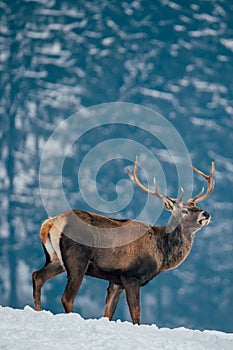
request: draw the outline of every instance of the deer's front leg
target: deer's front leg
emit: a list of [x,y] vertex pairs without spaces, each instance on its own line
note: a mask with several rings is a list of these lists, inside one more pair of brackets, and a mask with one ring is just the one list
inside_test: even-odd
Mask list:
[[104,317],[108,317],[110,321],[112,318],[116,309],[117,304],[124,289],[122,285],[116,284],[112,282],[109,282],[109,286],[107,290],[107,295],[105,308],[104,313]]
[[135,281],[129,281],[124,284],[124,285],[126,292],[126,297],[130,313],[133,323],[134,324],[139,324],[140,320],[140,286],[139,282]]

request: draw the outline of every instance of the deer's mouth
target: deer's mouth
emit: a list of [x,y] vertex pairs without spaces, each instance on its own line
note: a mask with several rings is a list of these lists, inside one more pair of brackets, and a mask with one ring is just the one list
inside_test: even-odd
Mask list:
[[209,224],[210,220],[211,219],[201,219],[203,220],[199,220],[199,224],[203,226],[205,226]]
[[210,223],[210,219],[211,217],[209,213],[205,211],[201,212],[198,218],[198,221],[201,226],[205,226],[209,224]]

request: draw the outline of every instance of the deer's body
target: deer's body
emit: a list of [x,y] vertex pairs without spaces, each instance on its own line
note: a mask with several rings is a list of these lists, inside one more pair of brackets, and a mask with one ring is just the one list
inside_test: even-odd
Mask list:
[[[86,274],[91,276],[109,280],[113,280],[118,283],[122,283],[122,278],[126,275],[132,275],[132,278],[138,279],[142,285],[146,283],[161,271],[173,268],[177,266],[183,261],[190,251],[193,241],[193,233],[183,233],[178,226],[173,232],[166,233],[166,227],[153,226],[147,225],[138,221],[128,220],[120,220],[112,219],[88,212],[76,210],[71,212],[80,217],[87,217],[95,226],[100,227],[109,228],[113,243],[113,248],[102,248],[92,247],[79,243],[79,234],[78,232],[75,240],[69,238],[69,236],[61,232],[57,234],[56,222],[60,220],[60,215],[45,221],[45,226],[49,229],[45,243],[49,250],[49,246],[51,243],[51,234],[57,235],[59,242],[53,249],[48,259],[53,260],[53,253],[60,257],[60,263],[64,266],[63,258],[62,257],[65,253],[63,249],[63,245],[66,251],[68,246],[78,251],[80,248],[86,256],[88,263]],[[139,226],[143,226],[145,233],[137,239],[129,243],[122,246],[117,246],[117,241],[114,245],[114,229],[126,225],[126,223],[131,223],[131,230],[135,229]],[[72,213],[69,211],[61,214],[64,217]],[[55,249],[60,249],[56,254]],[[48,222],[52,226],[47,226]],[[43,234],[45,232],[42,225]]]
[[[165,207],[173,213],[167,226],[151,226],[138,221],[130,220],[118,220],[87,212],[77,210],[64,212],[53,218],[46,220],[42,225],[40,233],[46,256],[46,262],[43,268],[33,273],[33,291],[35,310],[41,310],[41,289],[45,281],[65,271],[67,272],[67,285],[61,300],[66,312],[72,312],[74,299],[81,285],[84,275],[100,278],[109,281],[109,284],[104,315],[112,319],[114,313],[121,294],[125,291],[128,304],[133,323],[140,323],[140,287],[146,284],[162,271],[173,269],[185,260],[191,249],[195,232],[209,223],[210,215],[194,205],[194,202],[184,202],[161,196]],[[98,243],[102,239],[101,235],[105,230],[109,231],[107,238],[112,245],[102,248]],[[127,236],[124,244],[119,245],[119,232],[123,243],[125,234]],[[83,238],[87,239],[89,245],[83,244]]]

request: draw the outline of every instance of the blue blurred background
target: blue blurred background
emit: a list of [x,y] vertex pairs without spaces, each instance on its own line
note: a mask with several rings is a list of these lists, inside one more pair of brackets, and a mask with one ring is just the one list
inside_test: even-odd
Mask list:
[[[38,176],[41,155],[46,141],[59,123],[82,108],[108,102],[121,101],[139,104],[159,112],[171,122],[183,138],[190,153],[193,163],[204,171],[208,171],[212,160],[216,162],[216,188],[211,197],[205,201],[204,208],[212,214],[212,224],[197,234],[191,254],[179,268],[162,274],[141,290],[142,323],[155,323],[161,327],[187,327],[233,331],[232,239],[233,125],[233,5],[231,0],[197,0],[193,1],[145,0],[121,1],[94,0],[90,1],[22,0],[15,1],[0,0],[0,70],[1,74],[0,115],[0,304],[15,307],[22,307],[27,304],[32,305],[31,273],[43,265],[44,257],[38,233],[42,222],[47,216],[41,201]],[[122,136],[134,139],[155,151],[161,147],[151,136],[138,129],[124,126],[104,126],[86,133],[74,146],[74,152],[65,160],[63,172],[65,190],[74,208],[92,210],[78,194],[77,172],[80,162],[88,150],[104,140]],[[86,277],[75,303],[75,310],[85,317],[101,317],[104,309],[106,282]],[[124,170],[128,163],[123,160],[108,163],[101,169],[97,179],[99,192],[108,200],[113,200],[116,193],[108,183],[114,183],[127,176]],[[65,274],[46,284],[43,296],[43,307],[54,312],[63,312],[60,300],[65,284]],[[119,213],[119,217],[136,216],[143,206],[146,198],[138,192],[128,208]],[[172,166],[160,152],[158,156],[170,187],[177,190],[177,181],[171,170]],[[124,296],[116,312],[115,319],[130,320]],[[195,184],[198,191],[203,184],[196,177]],[[159,219],[159,224],[165,224],[167,219],[166,214]]]

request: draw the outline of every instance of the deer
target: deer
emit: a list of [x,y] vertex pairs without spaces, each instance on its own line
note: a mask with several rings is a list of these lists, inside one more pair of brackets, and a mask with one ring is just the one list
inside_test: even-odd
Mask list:
[[[32,272],[34,309],[38,311],[42,310],[41,303],[41,291],[44,283],[57,275],[67,271],[67,283],[61,301],[66,313],[73,312],[73,304],[85,275],[94,277],[108,281],[108,285],[104,315],[111,321],[122,293],[126,292],[126,299],[133,324],[140,324],[140,288],[144,286],[160,273],[178,267],[187,257],[190,252],[193,243],[195,232],[210,223],[211,216],[208,212],[199,208],[196,204],[206,199],[214,189],[214,175],[215,165],[212,161],[212,168],[209,176],[193,166],[193,170],[204,178],[207,182],[208,186],[206,190],[202,189],[196,196],[183,202],[184,192],[182,188],[179,198],[173,198],[160,194],[155,178],[153,191],[142,184],[137,176],[138,162],[137,156],[132,174],[128,169],[128,176],[145,192],[155,196],[161,200],[165,209],[172,214],[166,226],[153,226],[133,219],[115,219],[89,212],[78,210],[68,210],[44,221],[41,227],[40,234],[46,259],[44,266],[40,270]],[[103,228],[109,232],[108,239],[111,244],[105,247],[99,247],[95,244],[85,244],[78,238],[89,234],[91,238],[102,234]],[[124,236],[130,233],[131,240],[118,244],[116,236]],[[78,218],[76,222],[73,217]]]

